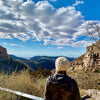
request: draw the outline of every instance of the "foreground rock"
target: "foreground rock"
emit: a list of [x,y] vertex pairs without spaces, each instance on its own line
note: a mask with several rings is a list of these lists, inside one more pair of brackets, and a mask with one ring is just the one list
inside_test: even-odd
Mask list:
[[98,90],[93,89],[89,89],[84,92],[86,93],[82,98],[82,100],[100,100],[100,91]]

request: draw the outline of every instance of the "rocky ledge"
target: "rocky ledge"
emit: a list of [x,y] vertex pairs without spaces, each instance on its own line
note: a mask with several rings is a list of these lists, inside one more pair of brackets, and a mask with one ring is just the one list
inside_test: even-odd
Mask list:
[[85,95],[82,96],[82,100],[100,100],[100,91],[99,90],[91,89],[87,89],[89,90],[85,90]]
[[100,39],[97,43],[93,44],[92,45],[87,47],[86,49],[86,53],[77,58],[73,61],[70,63],[70,66],[69,71],[74,71],[80,69],[90,70],[97,71],[95,70],[100,70]]

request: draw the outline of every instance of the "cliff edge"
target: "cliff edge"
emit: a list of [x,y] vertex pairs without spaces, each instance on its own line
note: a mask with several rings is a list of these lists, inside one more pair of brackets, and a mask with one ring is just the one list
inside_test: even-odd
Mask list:
[[19,60],[15,60],[10,57],[7,52],[6,48],[5,48],[1,46],[0,47],[0,72],[2,72],[2,71],[6,73],[8,73],[6,72],[10,73],[16,70],[17,71],[21,71],[19,70],[30,68],[30,66],[23,62]]
[[95,71],[98,70],[100,71],[100,39],[97,43],[93,44],[92,45],[87,47],[86,49],[86,53],[77,58],[73,61],[70,63],[70,67],[69,70],[72,71],[80,69],[91,70]]

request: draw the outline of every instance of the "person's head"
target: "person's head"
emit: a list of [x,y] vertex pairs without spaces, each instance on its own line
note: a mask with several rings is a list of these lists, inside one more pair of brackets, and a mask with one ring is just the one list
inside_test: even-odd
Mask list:
[[68,64],[69,64],[69,61],[64,57],[58,57],[55,62],[56,72],[57,73],[62,72],[66,72]]

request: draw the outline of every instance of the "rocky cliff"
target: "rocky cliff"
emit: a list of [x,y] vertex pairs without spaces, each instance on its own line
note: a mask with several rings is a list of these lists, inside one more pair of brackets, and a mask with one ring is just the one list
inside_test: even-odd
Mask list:
[[95,70],[100,70],[100,41],[96,42],[98,43],[92,44],[92,45],[87,47],[86,49],[86,53],[81,56],[77,58],[73,61],[70,63],[70,68],[68,69],[72,71],[80,69],[90,70],[97,71]]
[[5,48],[1,46],[0,47],[0,72],[2,72],[2,71],[6,73],[9,72],[10,73],[16,70],[17,71],[21,70],[25,68],[25,69],[30,68],[29,65],[28,65],[23,62],[19,60],[15,60],[10,57],[7,52],[6,48]]
[[9,60],[10,58],[10,57],[7,53],[7,52],[6,48],[5,48],[1,46],[0,47],[0,61]]

